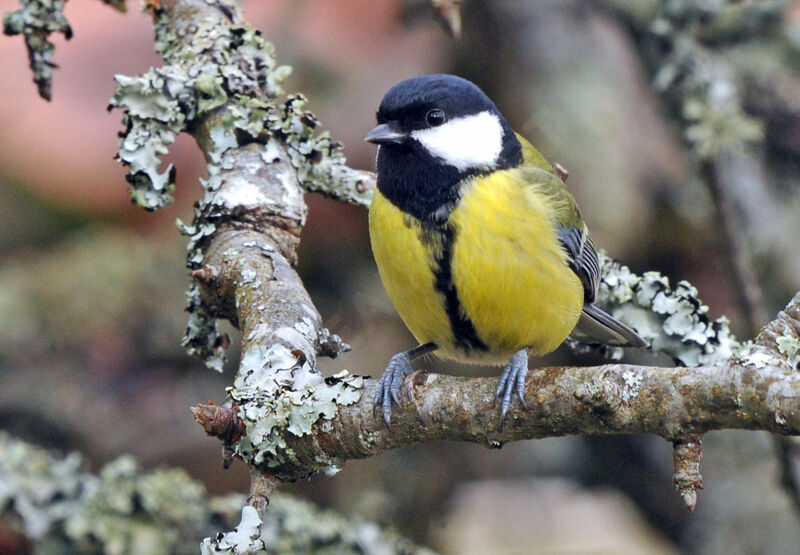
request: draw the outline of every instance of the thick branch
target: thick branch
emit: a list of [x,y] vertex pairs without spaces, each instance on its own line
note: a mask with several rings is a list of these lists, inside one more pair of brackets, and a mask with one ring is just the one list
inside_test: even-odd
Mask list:
[[313,433],[301,437],[285,434],[286,447],[296,455],[291,462],[272,467],[269,459],[263,464],[283,479],[295,479],[319,467],[320,458],[352,459],[369,457],[388,450],[416,443],[443,439],[474,442],[499,449],[504,442],[585,433],[652,433],[674,442],[719,429],[758,429],[785,434],[800,434],[800,374],[773,365],[757,368],[747,364],[733,364],[723,367],[667,368],[615,364],[596,367],[543,368],[531,371],[528,380],[527,410],[515,407],[501,431],[494,399],[495,378],[472,378],[417,372],[405,379],[403,404],[393,412],[392,427],[387,429],[379,413],[374,413],[372,401],[376,380],[365,380],[361,398],[352,405],[339,407],[338,412],[330,421],[330,430],[314,429]]
[[[543,368],[532,371],[528,377],[527,410],[513,409],[507,425],[500,431],[494,396],[495,378],[471,378],[416,372],[406,379],[402,404],[393,415],[391,428],[386,427],[379,413],[373,412],[372,397],[377,380],[365,379],[359,401],[339,408],[333,419],[320,421],[329,429],[315,428],[311,434],[300,436],[285,434],[286,449],[294,453],[291,463],[273,465],[275,459],[265,460],[264,465],[283,479],[292,479],[319,467],[321,459],[347,459],[368,457],[387,450],[414,443],[444,439],[475,442],[496,448],[509,441],[584,433],[653,433],[672,441],[685,443],[708,431],[722,429],[759,429],[784,434],[800,435],[800,374],[796,368],[798,353],[779,348],[786,341],[800,342],[800,292],[777,318],[763,329],[752,349],[733,362],[720,367],[666,368],[615,364],[596,367]],[[199,412],[212,414],[219,407],[203,407]]]
[[358,394],[344,402],[322,403],[313,383],[307,387],[313,392],[302,398],[307,405],[298,410],[312,425],[298,431],[292,415],[285,418],[288,425],[272,425],[286,406],[282,398],[297,399],[297,384],[260,393],[245,399],[241,391],[232,390],[232,396],[242,398],[251,408],[204,406],[194,408],[197,421],[212,435],[229,438],[232,430],[245,431],[260,440],[245,439],[246,450],[238,443],[238,452],[270,479],[293,480],[351,459],[369,457],[394,448],[435,440],[471,441],[495,449],[510,441],[577,434],[648,433],[661,436],[674,443],[674,483],[688,509],[693,510],[703,481],[698,468],[702,457],[701,438],[705,432],[721,429],[755,429],[800,436],[800,292],[783,312],[762,330],[753,346],[728,363],[718,367],[668,368],[614,364],[596,367],[543,368],[531,371],[527,379],[527,408],[514,407],[504,428],[500,430],[494,393],[496,378],[471,378],[416,372],[405,379],[401,404],[393,413],[392,428],[387,428],[372,402],[377,380],[328,379],[322,389],[346,386]]

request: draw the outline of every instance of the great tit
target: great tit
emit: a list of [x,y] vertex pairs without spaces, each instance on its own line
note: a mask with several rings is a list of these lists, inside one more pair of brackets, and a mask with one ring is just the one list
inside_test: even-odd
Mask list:
[[377,145],[377,188],[369,212],[369,229],[373,253],[382,281],[401,318],[420,344],[391,358],[374,397],[387,425],[412,359],[434,351],[444,359],[504,366],[494,394],[501,401],[500,422],[501,427],[516,391],[523,405],[529,355],[543,355],[556,349],[568,336],[584,341],[641,348],[648,344],[634,331],[594,305],[600,275],[595,247],[575,200],[554,168],[527,140],[515,133],[492,101],[475,84],[453,75],[431,74],[404,80],[386,92],[377,113],[377,125],[364,139]]

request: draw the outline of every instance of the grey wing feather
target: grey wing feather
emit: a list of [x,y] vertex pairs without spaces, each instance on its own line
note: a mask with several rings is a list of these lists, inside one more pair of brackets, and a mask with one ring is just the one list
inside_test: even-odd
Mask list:
[[586,224],[582,223],[581,228],[574,226],[558,227],[558,237],[565,248],[568,256],[568,262],[570,266],[580,279],[584,287],[585,303],[591,303],[595,300],[599,283],[599,264],[596,250]]
[[577,325],[570,335],[573,339],[591,343],[601,343],[610,345],[636,347],[640,348],[647,347],[648,343],[634,330],[616,319],[601,309],[592,304],[585,304]]

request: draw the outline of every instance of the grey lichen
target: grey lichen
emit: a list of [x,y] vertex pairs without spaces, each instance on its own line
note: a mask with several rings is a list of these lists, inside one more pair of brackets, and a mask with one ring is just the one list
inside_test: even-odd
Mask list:
[[260,528],[262,523],[255,508],[246,505],[242,510],[241,522],[231,531],[226,533],[219,533],[213,538],[205,538],[201,544],[201,555],[213,555],[221,553],[239,554],[246,553],[266,553],[266,544],[262,538]]
[[[120,141],[119,160],[130,168],[127,178],[132,185],[133,200],[142,207],[153,210],[169,205],[174,187],[174,169],[170,166],[162,173],[160,157],[166,154],[175,134],[186,130],[188,126],[199,125],[213,115],[218,116],[209,135],[211,139],[204,149],[210,166],[216,166],[223,152],[238,145],[234,129],[248,129],[252,121],[259,121],[272,104],[271,100],[282,93],[281,83],[290,72],[290,67],[277,65],[273,47],[249,26],[224,25],[213,19],[200,22],[189,41],[181,41],[174,33],[166,16],[156,14],[157,49],[168,63],[136,77],[117,75],[118,89],[109,107],[125,109],[124,123],[127,127]],[[256,124],[250,139],[255,139],[260,131]],[[218,167],[209,167],[211,178],[218,173]],[[226,112],[217,114],[224,107]]]
[[354,517],[345,518],[330,511],[321,511],[308,502],[275,493],[262,523],[254,507],[243,507],[240,522],[231,532],[217,534],[214,538],[205,538],[201,545],[201,552],[205,555],[249,553],[280,553],[359,554],[365,553],[428,554],[432,551],[417,546],[390,530],[381,529],[377,524]]
[[207,367],[218,372],[222,372],[225,361],[224,335],[219,330],[216,324],[216,319],[211,315],[202,299],[201,293],[197,284],[193,282],[186,294],[187,300],[187,309],[189,316],[187,327],[181,344],[186,350],[188,354],[200,357],[205,363]]
[[[0,432],[0,514],[36,545],[49,548],[51,552],[164,553],[188,553],[196,551],[196,543],[222,514],[209,506],[203,486],[193,480],[181,469],[142,471],[130,457],[122,457],[106,465],[98,475],[87,473],[82,457],[76,453],[61,458]],[[228,503],[226,514],[235,505]],[[240,504],[244,501],[240,496],[236,502]]]
[[[296,173],[296,180],[305,190],[323,192],[331,196],[368,206],[374,180],[371,174],[348,168],[340,145],[332,141],[327,132],[317,133],[318,119],[304,108],[306,101],[301,95],[290,95],[282,101],[277,100],[283,93],[282,85],[291,68],[277,64],[274,47],[247,24],[231,24],[228,18],[209,6],[215,17],[200,18],[196,25],[181,27],[185,23],[171,21],[166,13],[155,11],[156,46],[166,64],[137,77],[117,76],[118,90],[110,106],[124,109],[125,132],[120,141],[119,160],[129,167],[128,180],[134,202],[151,211],[171,204],[176,171],[171,165],[161,170],[163,156],[177,133],[187,131],[196,137],[207,158],[209,179],[202,181],[205,193],[202,202],[196,207],[193,224],[178,223],[180,230],[189,237],[188,266],[194,270],[202,267],[207,242],[217,230],[216,222],[230,222],[232,214],[248,210],[290,218],[300,227],[305,223],[305,211],[287,214],[283,212],[290,203],[268,197],[244,178],[234,183],[231,170],[235,166],[239,147],[248,144],[264,145],[261,157],[266,165],[287,156]],[[204,306],[199,288],[195,286],[187,294],[190,320],[183,343],[189,352],[203,357],[212,368],[221,369],[224,351],[212,308]],[[295,204],[304,205],[300,197]]]
[[373,176],[367,172],[350,169],[346,164],[346,160],[341,151],[343,145],[332,141],[327,130],[315,135],[314,130],[319,124],[317,118],[310,112],[304,109],[307,100],[301,95],[291,95],[281,107],[280,119],[271,121],[270,130],[287,144],[292,162],[297,170],[298,180],[305,190],[320,192],[339,200],[343,200],[368,207],[373,191],[371,184]]
[[265,155],[269,157],[270,140],[277,140],[287,147],[300,184],[308,191],[320,191],[335,197],[367,206],[371,195],[371,174],[347,168],[340,144],[333,142],[327,132],[317,133],[318,119],[304,108],[306,101],[302,95],[289,95],[283,103],[275,100],[283,93],[282,84],[291,71],[290,67],[277,64],[274,47],[263,39],[260,33],[247,25],[225,25],[213,20],[200,23],[188,42],[174,35],[165,16],[156,16],[157,49],[168,63],[137,77],[117,76],[118,90],[110,106],[124,109],[126,130],[120,142],[119,159],[131,169],[127,180],[133,184],[133,201],[150,210],[169,205],[174,184],[173,167],[160,172],[160,157],[165,154],[176,133],[186,130],[188,125],[209,124],[201,143],[209,163],[209,180],[204,183],[206,190],[214,190],[220,185],[217,179],[224,153],[246,142],[258,141],[265,143]]
[[[243,353],[239,371],[233,387],[228,390],[229,398],[241,407],[239,415],[245,423],[247,432],[235,446],[235,450],[247,463],[271,469],[295,461],[295,455],[285,441],[287,433],[298,437],[312,433],[316,425],[324,431],[329,430],[331,420],[337,415],[339,407],[349,405],[359,400],[362,394],[363,378],[344,371],[324,380],[301,355],[279,344],[267,348],[256,344]],[[342,461],[335,459],[316,460],[315,470],[341,466]]]
[[118,90],[108,108],[123,107],[127,110],[122,119],[126,129],[120,140],[117,158],[130,169],[126,179],[131,185],[132,201],[150,211],[170,205],[174,188],[175,168],[170,163],[164,171],[159,171],[162,164],[160,157],[168,153],[168,146],[175,140],[175,134],[184,130],[187,122],[183,109],[186,102],[191,102],[191,91],[184,87],[184,75],[170,67],[149,70],[143,76],[133,77],[117,75]]
[[623,382],[623,387],[621,393],[622,400],[626,402],[639,394],[643,380],[642,376],[633,372],[626,372],[622,374]]
[[640,276],[633,273],[629,269],[601,253],[600,259],[602,277],[598,294],[598,303],[616,317],[637,329],[640,334],[651,343],[652,350],[670,355],[677,363],[685,366],[716,365],[726,362],[741,349],[741,345],[730,332],[728,320],[722,317],[712,321],[707,317],[708,307],[701,302],[696,289],[686,281],[680,281],[673,290],[667,278],[655,272],[647,272]]
[[[66,0],[20,0],[20,9],[14,12],[8,12],[3,15],[3,33],[10,36],[20,34],[24,36],[29,58],[30,67],[34,74],[34,79],[41,97],[49,101],[52,97],[52,83],[53,69],[57,67],[53,60],[55,45],[48,40],[51,33],[62,33],[68,41],[72,36],[72,29],[63,12]],[[122,12],[126,10],[124,0],[102,0],[107,4]]]
[[[196,553],[201,541],[203,553],[304,553],[420,553],[411,541],[357,518],[345,518],[330,511],[321,511],[309,503],[285,494],[274,493],[263,523],[251,507],[245,507],[245,495],[231,495],[209,498],[200,483],[194,481],[181,469],[142,470],[130,457],[123,457],[108,464],[96,475],[89,473],[82,457],[76,453],[61,457],[0,432],[0,518],[31,540],[34,551],[46,553],[145,553],[149,554]],[[220,526],[233,528],[233,532],[201,539]],[[234,526],[241,513],[242,521]]]
[[737,362],[743,366],[758,369],[763,369],[769,367],[779,368],[785,365],[784,361],[780,360],[770,348],[750,342],[745,345],[737,356]]
[[48,38],[51,33],[62,33],[68,41],[72,36],[72,28],[63,13],[65,0],[21,0],[20,9],[15,12],[6,12],[3,17],[3,32],[7,35],[23,34],[28,52],[30,67],[34,74],[33,78],[41,97],[47,100],[51,100],[52,94],[52,83],[53,69],[57,66],[52,62],[55,46]]

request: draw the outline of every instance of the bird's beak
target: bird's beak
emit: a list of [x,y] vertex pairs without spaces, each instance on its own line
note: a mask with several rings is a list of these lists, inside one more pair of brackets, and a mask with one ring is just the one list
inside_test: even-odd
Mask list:
[[379,125],[374,128],[365,136],[364,140],[371,143],[380,145],[393,144],[402,144],[406,139],[408,135],[401,130],[399,122],[395,121],[391,121]]

